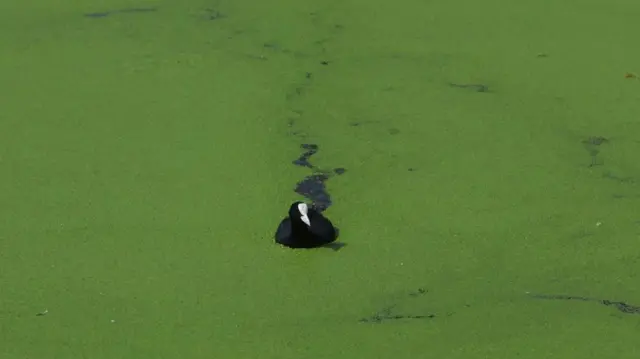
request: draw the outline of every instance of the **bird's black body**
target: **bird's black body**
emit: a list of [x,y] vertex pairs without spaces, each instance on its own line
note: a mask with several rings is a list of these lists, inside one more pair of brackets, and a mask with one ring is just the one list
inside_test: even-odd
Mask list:
[[[277,229],[275,236],[275,242],[291,248],[313,248],[323,246],[334,242],[337,238],[338,232],[329,219],[325,217],[318,211],[305,205],[301,202],[296,202],[291,205],[288,217],[282,220]],[[298,208],[302,203],[307,209],[306,215],[310,223],[308,226],[302,219],[303,215]]]

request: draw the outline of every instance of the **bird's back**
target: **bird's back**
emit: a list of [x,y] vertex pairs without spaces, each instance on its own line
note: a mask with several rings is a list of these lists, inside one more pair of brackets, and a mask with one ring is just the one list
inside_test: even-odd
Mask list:
[[331,222],[327,218],[322,215],[318,213],[311,218],[311,224],[310,231],[313,236],[315,243],[316,241],[319,245],[333,242],[337,238],[337,234],[335,228]]
[[280,244],[287,245],[291,242],[292,233],[291,222],[290,218],[287,217],[281,221],[275,233],[275,241]]

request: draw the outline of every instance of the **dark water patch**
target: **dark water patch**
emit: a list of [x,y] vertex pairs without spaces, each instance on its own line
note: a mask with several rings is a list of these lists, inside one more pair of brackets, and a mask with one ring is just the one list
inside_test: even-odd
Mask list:
[[204,19],[212,21],[222,19],[227,17],[226,15],[215,9],[209,8],[205,9],[204,10]]
[[603,161],[599,160],[596,153],[590,155],[590,161],[588,167],[594,167],[599,166],[604,164]]
[[321,212],[326,210],[332,203],[331,197],[326,189],[325,182],[329,179],[328,175],[322,173],[320,174],[315,174],[305,177],[302,181],[298,182],[295,188],[295,192],[310,200],[315,208]]
[[346,169],[341,167],[329,171],[319,169],[310,162],[310,158],[319,150],[319,146],[315,144],[302,144],[301,147],[304,151],[297,159],[291,162],[295,165],[312,169],[315,172],[305,177],[304,179],[296,184],[294,191],[311,201],[312,206],[319,211],[323,212],[333,204],[331,196],[327,190],[325,183],[334,175],[341,175],[346,173]]
[[477,92],[489,92],[489,88],[487,85],[481,84],[467,84],[449,83],[448,85],[451,87],[464,89],[471,90]]
[[635,179],[634,178],[629,176],[627,177],[623,177],[615,174],[609,171],[607,171],[602,174],[603,178],[611,180],[618,182],[622,184],[627,184],[634,183]]
[[606,138],[601,136],[591,136],[581,141],[583,144],[593,146],[599,146],[606,143],[609,143],[609,139]]
[[385,321],[395,320],[410,319],[432,319],[436,317],[436,314],[417,315],[399,314],[394,313],[394,306],[390,306],[385,308],[369,317],[363,318],[358,321],[364,323],[372,323],[377,324],[381,323]]
[[580,141],[584,147],[587,151],[590,157],[590,162],[588,167],[593,167],[603,165],[603,163],[598,156],[600,152],[600,146],[604,144],[609,143],[609,139],[601,136],[591,136]]
[[108,16],[117,14],[136,13],[145,13],[156,12],[159,8],[151,7],[146,8],[142,7],[138,8],[137,6],[132,8],[127,8],[109,11],[96,12],[88,13],[84,14],[85,17],[98,18],[103,18]]
[[[394,303],[385,306],[381,309],[370,316],[362,318],[358,321],[361,323],[367,323],[378,324],[389,321],[400,320],[432,319],[436,317],[436,314],[431,313],[427,314],[403,313],[397,311],[398,303]],[[428,291],[422,288],[418,288],[418,289],[409,293],[407,297],[416,298],[424,296]]]
[[[297,128],[298,121],[303,117],[303,111],[294,104],[304,97],[312,96],[314,83],[317,76],[321,76],[323,72],[329,70],[321,67],[327,67],[330,63],[331,58],[325,46],[334,39],[330,35],[311,39],[305,48],[311,48],[316,49],[309,53],[287,48],[287,46],[277,39],[270,39],[262,43],[262,53],[266,51],[288,55],[295,60],[302,59],[306,62],[310,59],[316,64],[299,73],[299,79],[292,83],[285,93],[285,99],[292,113],[287,119],[288,134],[295,136],[304,141],[311,129],[307,128],[303,129]],[[294,165],[310,169],[311,173],[295,184],[294,191],[306,198],[315,209],[322,213],[333,204],[332,198],[327,189],[326,182],[332,177],[346,173],[346,169],[341,167],[328,170],[319,168],[311,162],[311,157],[319,151],[319,145],[310,143],[305,143],[300,146],[303,151],[301,155],[292,161]],[[325,34],[334,32],[338,33],[345,27],[341,24],[327,23],[329,17],[325,17],[319,12],[313,11],[308,13],[310,23],[318,28],[317,34]]]
[[295,57],[298,58],[304,58],[308,57],[308,54],[288,48],[282,46],[279,42],[273,41],[263,43],[263,48],[272,52]]
[[593,302],[599,303],[599,304],[612,307],[625,314],[640,314],[640,306],[631,305],[623,301],[617,301],[605,299],[601,299],[581,296],[565,295],[558,295],[536,294],[529,294],[529,296],[535,299],[556,300],[574,301]]
[[600,303],[606,306],[612,306],[619,311],[624,313],[627,314],[640,314],[640,306],[636,306],[627,304],[626,302],[616,301],[605,300],[601,300]]
[[413,291],[408,294],[409,296],[414,297],[421,296],[427,293],[427,291],[423,288],[418,288],[417,290]]
[[358,127],[369,124],[379,123],[379,121],[369,120],[364,120],[362,121],[357,121],[351,122],[350,121],[349,126],[354,127]]
[[110,12],[95,12],[93,13],[87,13],[84,15],[85,17],[98,18],[106,17],[110,15],[112,13]]
[[266,42],[264,43],[263,44],[263,48],[268,49],[270,49],[276,51],[282,51],[281,45],[275,42]]
[[309,162],[309,158],[318,151],[318,146],[315,144],[302,144],[300,147],[306,151],[302,153],[299,158],[293,161],[293,164],[300,166],[311,168],[315,167]]
[[615,193],[617,194],[613,194],[611,197],[615,199],[620,199],[635,200],[640,199],[640,195],[636,194],[625,194]]

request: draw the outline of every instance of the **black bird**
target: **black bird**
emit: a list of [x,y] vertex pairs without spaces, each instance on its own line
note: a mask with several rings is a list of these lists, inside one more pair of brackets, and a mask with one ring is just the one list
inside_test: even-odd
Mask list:
[[327,245],[337,240],[338,232],[331,222],[318,211],[309,207],[305,202],[294,202],[289,209],[289,216],[281,221],[275,234],[275,242],[291,248],[313,248]]

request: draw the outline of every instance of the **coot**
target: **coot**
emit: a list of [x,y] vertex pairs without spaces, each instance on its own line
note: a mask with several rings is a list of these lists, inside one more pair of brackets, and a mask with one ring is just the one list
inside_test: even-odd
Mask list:
[[334,242],[337,238],[337,233],[336,229],[329,220],[316,210],[309,207],[305,202],[294,202],[289,209],[289,216],[281,221],[275,234],[275,242],[291,248],[313,248],[322,246]]

